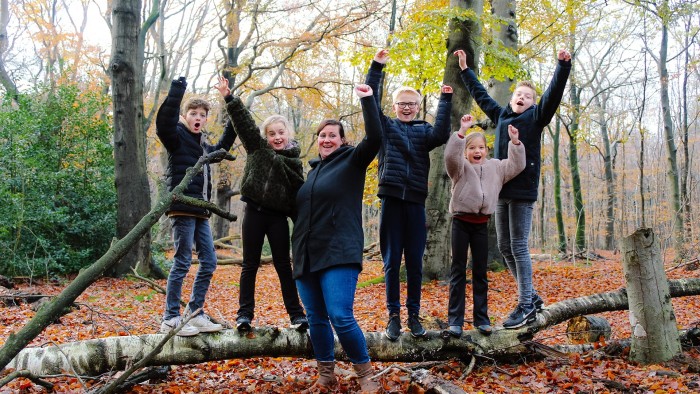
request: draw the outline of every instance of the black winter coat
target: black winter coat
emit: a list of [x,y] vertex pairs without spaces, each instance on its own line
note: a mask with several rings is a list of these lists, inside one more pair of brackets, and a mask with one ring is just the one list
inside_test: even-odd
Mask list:
[[[234,142],[236,135],[232,125],[228,121],[223,135],[216,145],[207,144],[205,136],[200,133],[195,134],[191,132],[180,116],[180,107],[186,88],[185,81],[173,80],[168,95],[159,109],[156,118],[156,132],[168,153],[168,163],[166,171],[166,182],[168,191],[172,191],[185,177],[187,169],[194,166],[202,155],[222,149],[229,150]],[[195,176],[185,190],[184,195],[206,201],[210,201],[211,191],[211,172],[208,164]],[[212,214],[205,209],[175,202],[169,207],[168,214],[184,214],[204,217],[208,217]]]
[[309,164],[312,168],[296,197],[298,213],[292,236],[293,260],[293,275],[296,280],[305,273],[320,271],[329,267],[348,264],[362,264],[364,240],[362,221],[362,202],[365,180],[366,170],[378,152],[381,141],[381,129],[378,121],[378,110],[372,97],[361,98],[366,128],[366,137],[355,147],[347,145],[340,147],[324,159],[312,159]]
[[[382,143],[379,153],[379,181],[378,196],[383,197],[392,197],[424,205],[428,192],[428,180],[430,165],[430,159],[429,154],[431,150],[446,143],[451,135],[450,118],[452,94],[441,94],[437,111],[435,126],[423,120],[415,120],[405,123],[397,119],[386,116],[380,112],[380,119],[382,123],[383,133]],[[381,85],[383,64],[373,61],[367,74],[365,83],[372,87],[377,106],[381,107],[381,98],[379,94],[379,86]]]
[[478,80],[474,72],[468,68],[461,72],[461,78],[470,93],[484,113],[496,124],[496,138],[494,150],[494,158],[503,160],[507,158],[509,137],[508,132],[508,125],[512,125],[518,129],[520,141],[524,144],[526,153],[526,168],[518,175],[504,185],[498,198],[515,199],[533,201],[537,201],[541,162],[541,135],[544,128],[548,125],[555,114],[562,98],[571,67],[571,61],[559,61],[549,86],[537,103],[520,114],[513,112],[509,103],[503,108],[489,96],[485,88]]
[[268,210],[272,212],[294,217],[296,193],[304,182],[302,161],[299,159],[300,149],[294,141],[290,148],[279,151],[272,149],[267,140],[261,136],[260,132],[248,110],[243,104],[240,98],[235,96],[229,96],[230,100],[227,105],[227,111],[238,136],[248,154],[241,184],[241,190],[242,200],[252,205],[257,210]]

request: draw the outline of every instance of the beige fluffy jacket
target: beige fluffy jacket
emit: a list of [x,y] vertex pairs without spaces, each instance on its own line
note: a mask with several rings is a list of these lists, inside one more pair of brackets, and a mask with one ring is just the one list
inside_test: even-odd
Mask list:
[[521,172],[526,167],[526,161],[524,144],[514,145],[509,141],[508,146],[508,158],[503,160],[493,159],[488,159],[482,164],[470,164],[464,154],[466,143],[465,138],[461,138],[457,133],[453,133],[447,143],[444,154],[447,173],[451,180],[452,186],[452,195],[449,207],[451,214],[473,213],[477,214],[490,215],[494,213],[502,186]]

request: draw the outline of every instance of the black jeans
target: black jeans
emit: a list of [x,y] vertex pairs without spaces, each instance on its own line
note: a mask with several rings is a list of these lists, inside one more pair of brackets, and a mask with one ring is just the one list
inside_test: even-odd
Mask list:
[[304,311],[300,303],[295,282],[292,276],[292,270],[290,256],[290,237],[287,216],[260,211],[246,204],[242,224],[243,263],[240,279],[240,287],[238,316],[254,317],[256,276],[259,267],[264,239],[266,235],[270,245],[274,267],[280,280],[283,302],[290,317],[304,316]]
[[488,282],[487,278],[488,248],[487,223],[471,223],[452,218],[452,259],[449,292],[448,317],[449,325],[460,326],[464,324],[465,305],[466,272],[467,254],[468,248],[471,247],[472,263],[473,311],[473,322],[474,326],[490,324],[487,305]]

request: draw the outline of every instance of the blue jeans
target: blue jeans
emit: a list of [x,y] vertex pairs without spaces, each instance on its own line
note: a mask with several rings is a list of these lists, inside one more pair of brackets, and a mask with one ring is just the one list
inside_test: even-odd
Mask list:
[[534,292],[532,280],[532,263],[528,243],[531,227],[534,202],[525,200],[505,199],[499,199],[495,213],[495,219],[498,247],[509,270],[516,280],[518,287],[518,303],[523,304],[532,304]]
[[342,346],[350,361],[355,364],[361,364],[369,361],[366,341],[363,333],[354,317],[353,306],[356,286],[361,266],[354,264],[334,266],[318,272],[306,273],[296,281],[299,293],[307,313],[311,341],[317,361],[334,361],[334,337],[331,325],[335,331]]
[[208,219],[199,218],[188,216],[173,216],[171,220],[173,232],[175,251],[173,265],[169,272],[166,290],[166,307],[164,319],[169,319],[180,316],[180,304],[183,281],[190,268],[192,259],[192,246],[195,245],[199,261],[199,267],[195,277],[189,303],[187,307],[189,311],[193,312],[203,307],[205,299],[217,262],[213,241]]
[[399,276],[402,254],[404,255],[407,275],[407,294],[406,305],[409,315],[419,313],[421,297],[422,273],[422,261],[427,237],[425,209],[424,205],[410,202],[386,196],[382,201],[380,228],[380,249],[383,257],[386,289],[386,296],[387,308],[390,315],[400,313],[400,280]]

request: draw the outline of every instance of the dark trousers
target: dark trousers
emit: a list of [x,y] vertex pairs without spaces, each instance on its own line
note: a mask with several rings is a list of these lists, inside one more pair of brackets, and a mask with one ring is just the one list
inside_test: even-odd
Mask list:
[[421,297],[422,275],[422,261],[427,237],[425,209],[424,205],[410,202],[391,197],[384,197],[382,201],[380,228],[380,248],[383,258],[385,276],[387,309],[390,314],[400,314],[400,270],[402,255],[406,266],[407,278],[407,289],[406,308],[409,314],[419,314]]
[[462,326],[464,322],[465,305],[467,250],[471,247],[472,263],[473,311],[473,326],[491,324],[488,316],[487,299],[488,288],[487,273],[488,246],[487,223],[478,224],[465,222],[454,218],[452,224],[451,238],[452,258],[449,292],[448,317],[449,325]]
[[290,239],[288,223],[286,216],[259,211],[246,204],[242,224],[243,261],[240,279],[240,287],[238,316],[254,317],[256,276],[259,267],[264,239],[267,235],[272,255],[274,267],[280,281],[283,301],[289,317],[304,316],[304,311],[299,300],[295,281],[293,280],[290,256]]

